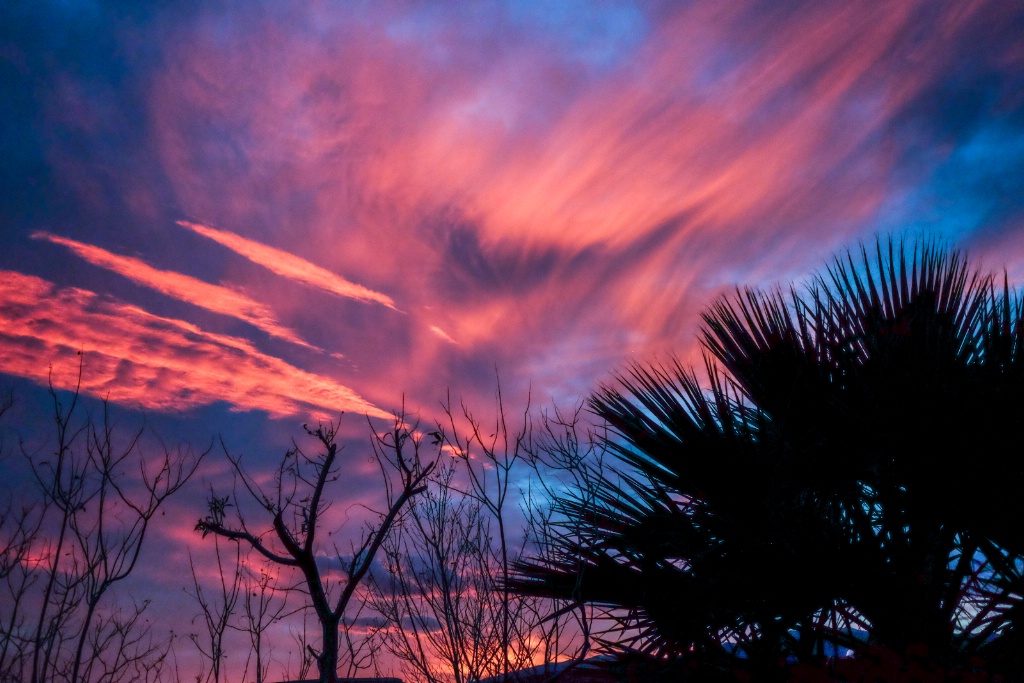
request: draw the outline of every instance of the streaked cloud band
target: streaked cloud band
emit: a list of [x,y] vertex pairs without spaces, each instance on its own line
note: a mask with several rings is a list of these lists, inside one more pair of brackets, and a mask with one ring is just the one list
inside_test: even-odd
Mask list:
[[52,363],[54,386],[65,389],[73,388],[78,376],[74,353],[86,353],[81,390],[117,402],[158,410],[185,410],[224,401],[237,410],[263,410],[275,417],[302,416],[312,413],[330,418],[346,411],[385,418],[391,415],[360,397],[354,390],[328,377],[304,371],[274,356],[262,353],[245,339],[209,333],[188,322],[156,316],[137,307],[79,288],[61,288],[45,280],[11,271],[0,271],[0,372],[28,378],[43,385],[48,381]]
[[293,254],[242,237],[233,233],[219,230],[200,224],[184,221],[178,221],[179,225],[210,239],[280,276],[341,297],[382,304],[387,307],[397,310],[392,299],[386,295],[348,281],[333,273]]
[[308,348],[316,348],[299,338],[296,333],[279,323],[269,308],[245,295],[230,288],[211,284],[180,273],[157,269],[136,258],[118,255],[98,247],[44,232],[36,232],[31,237],[67,247],[77,255],[92,264],[117,273],[137,283],[171,297],[222,315],[233,317],[246,322],[271,335]]

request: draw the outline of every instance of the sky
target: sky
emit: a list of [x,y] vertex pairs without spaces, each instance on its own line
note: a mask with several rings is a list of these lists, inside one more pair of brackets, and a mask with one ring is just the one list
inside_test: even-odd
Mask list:
[[[471,2],[111,2],[42,0],[4,4],[0,16],[0,387],[16,393],[18,428],[28,432],[46,408],[46,382],[67,390],[78,380],[88,401],[106,398],[129,419],[140,416],[163,440],[246,451],[256,469],[274,463],[304,423],[345,413],[355,438],[366,437],[365,416],[382,421],[402,406],[429,424],[447,395],[487,414],[499,379],[509,405],[573,405],[631,362],[698,358],[699,313],[716,298],[745,285],[768,287],[806,279],[835,252],[882,235],[934,238],[966,251],[981,266],[1024,282],[1024,4],[1013,1],[790,2],[492,1]],[[179,522],[154,534],[180,568],[207,487],[227,481],[224,453],[215,450],[175,508]],[[339,494],[348,501],[373,498],[374,472],[356,466]],[[179,591],[151,560],[140,569],[139,590]],[[10,456],[0,466],[25,474]]]

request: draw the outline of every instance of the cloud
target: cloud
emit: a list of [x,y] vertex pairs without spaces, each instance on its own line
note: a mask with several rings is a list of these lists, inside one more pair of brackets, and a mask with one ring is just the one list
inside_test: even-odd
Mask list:
[[[575,251],[598,243],[618,251],[684,214],[671,241],[678,242],[697,232],[745,233],[755,225],[803,222],[803,214],[822,211],[809,200],[820,191],[815,178],[835,174],[828,207],[835,219],[866,216],[881,200],[884,188],[852,178],[857,168],[849,160],[921,86],[931,73],[911,74],[889,55],[908,26],[919,19],[911,2],[872,13],[851,6],[837,13],[821,8],[770,26],[770,34],[747,22],[744,14],[698,6],[668,18],[632,64],[591,86],[533,136],[468,118],[456,107],[412,108],[429,123],[413,129],[399,144],[383,145],[367,166],[368,187],[404,207],[456,204],[475,222],[485,243],[512,242],[529,249],[552,245]],[[884,180],[888,160],[884,155],[867,154],[879,183]],[[477,95],[496,85],[484,77],[475,88]],[[731,44],[741,35],[751,43],[743,52]],[[548,82],[524,95],[537,99]],[[504,101],[493,101],[488,109],[502,109]]]
[[362,301],[375,302],[396,310],[394,303],[390,297],[345,280],[329,271],[292,254],[242,237],[232,233],[185,221],[178,221],[179,225],[217,242],[225,247],[283,277],[344,298],[350,298]]
[[246,322],[269,334],[307,348],[317,349],[301,339],[291,330],[279,323],[269,308],[241,293],[225,287],[211,284],[183,274],[155,269],[139,259],[114,254],[101,248],[44,232],[34,232],[32,238],[43,239],[66,247],[91,264],[113,271],[137,283],[171,297],[219,314],[230,316]]
[[441,328],[435,325],[430,325],[429,330],[442,339],[452,344],[459,344]]
[[[566,57],[526,26],[513,31],[484,13],[433,10],[427,15],[367,11],[348,23],[291,11],[251,16],[226,28],[215,18],[197,24],[155,82],[151,104],[160,157],[187,210],[317,244],[324,263],[386,281],[406,310],[444,294],[422,274],[452,267],[435,246],[437,215],[457,214],[485,257],[513,253],[525,264],[537,253],[557,258],[538,287],[548,287],[549,301],[533,314],[558,318],[593,285],[598,268],[617,283],[604,307],[641,335],[661,337],[685,288],[700,297],[699,282],[732,283],[812,268],[833,249],[869,232],[872,218],[899,187],[889,123],[935,81],[949,62],[943,41],[917,41],[912,62],[904,52],[909,34],[935,29],[952,38],[973,27],[973,11],[912,1],[893,8],[807,6],[798,11],[697,3],[630,21],[630,47],[593,67]],[[472,324],[497,303],[476,289],[475,300],[447,304],[446,314]],[[506,327],[491,326],[491,336],[515,344]],[[437,324],[463,343],[458,321]],[[594,258],[583,264],[572,259],[588,251]],[[253,35],[267,50],[252,51]],[[259,96],[271,82],[275,97]]]
[[[10,283],[0,306],[0,368],[44,383],[49,361],[67,386],[84,345],[89,391],[157,408],[180,409],[224,400],[239,409],[263,408],[276,415],[388,404],[400,391],[427,416],[447,388],[475,411],[490,409],[496,368],[511,407],[532,391],[535,406],[553,397],[569,407],[627,361],[657,361],[672,353],[697,360],[696,335],[700,309],[733,285],[801,281],[831,253],[881,230],[946,234],[1018,281],[1024,277],[1020,129],[1024,107],[1024,17],[1017,2],[916,0],[888,4],[797,2],[618,2],[551,4],[481,0],[477,3],[364,3],[201,5],[138,22],[46,17],[24,32],[26,45],[46,44],[14,92],[15,161],[6,167],[12,237],[71,220],[95,244],[117,244],[129,229],[153,236],[133,243],[173,245],[195,237],[167,224],[186,215],[197,219],[183,226],[309,289],[302,292],[218,248],[202,254],[204,280],[236,282],[276,317],[345,361],[310,353],[308,373],[232,337],[219,337],[94,294],[31,279]],[[42,274],[62,265],[12,242],[0,267]],[[83,40],[114,31],[82,64],[67,31]],[[346,477],[344,500],[370,501],[377,489]],[[89,277],[91,267],[61,275]]]
[[[692,351],[700,308],[732,285],[798,281],[835,251],[875,232],[905,229],[909,195],[928,198],[934,171],[959,153],[963,127],[1020,110],[1020,11],[1000,4],[910,0],[893,7],[807,3],[604,3],[592,10],[559,14],[494,1],[484,12],[455,5],[368,6],[354,12],[336,6],[255,4],[245,13],[201,8],[167,27],[161,59],[144,73],[145,125],[134,132],[159,174],[119,179],[118,192],[83,191],[83,197],[155,195],[146,205],[174,207],[175,216],[203,217],[189,228],[271,268],[292,262],[281,274],[318,288],[306,297],[273,290],[242,269],[230,276],[328,352],[343,351],[364,395],[381,404],[399,388],[426,405],[447,386],[473,390],[490,382],[495,366],[542,391],[568,386],[583,393],[624,361]],[[319,293],[342,272],[341,297],[362,282],[382,306],[335,307]],[[120,139],[101,107],[83,140]],[[919,200],[930,224],[951,219],[946,204]],[[114,161],[86,159],[76,173],[87,180]],[[244,237],[198,224],[245,227]],[[961,192],[952,186],[939,196],[957,204]],[[392,316],[382,308],[397,301],[407,316]],[[294,255],[265,245],[287,245]]]
[[330,417],[346,411],[388,419],[391,415],[366,401],[350,388],[330,378],[301,370],[278,358],[261,353],[249,342],[235,337],[208,333],[185,321],[156,316],[136,307],[77,288],[60,288],[45,280],[9,271],[0,271],[0,372],[21,376],[45,385],[51,378],[56,388],[71,389],[76,385],[78,368],[76,353],[83,352],[82,391],[117,402],[158,410],[180,411],[223,401],[238,410],[262,410],[276,417],[316,414]]

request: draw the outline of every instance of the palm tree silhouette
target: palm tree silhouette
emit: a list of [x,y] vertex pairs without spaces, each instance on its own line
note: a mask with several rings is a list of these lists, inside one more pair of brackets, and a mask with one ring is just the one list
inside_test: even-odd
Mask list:
[[595,495],[569,494],[553,504],[564,521],[543,556],[521,565],[513,586],[524,592],[581,600],[610,608],[619,621],[612,633],[619,645],[658,655],[702,656],[702,660],[770,667],[783,656],[810,662],[843,647],[858,649],[866,642],[901,652],[912,650],[950,667],[970,656],[1004,657],[1020,649],[1024,586],[1024,526],[1018,501],[1024,470],[1018,451],[1024,418],[1024,328],[1020,298],[971,266],[961,254],[927,242],[905,244],[879,240],[872,248],[839,255],[802,290],[760,292],[749,288],[714,304],[703,314],[704,377],[676,362],[663,366],[636,366],[591,398],[590,406],[611,428],[608,446],[620,463],[615,473],[602,479]]

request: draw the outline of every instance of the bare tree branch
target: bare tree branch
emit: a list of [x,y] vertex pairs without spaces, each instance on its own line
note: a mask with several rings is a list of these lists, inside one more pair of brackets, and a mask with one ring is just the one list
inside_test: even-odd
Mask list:
[[[239,512],[238,501],[212,496],[207,517],[196,522],[196,530],[236,541],[244,541],[269,560],[283,567],[295,567],[301,572],[309,603],[321,626],[321,650],[315,653],[321,681],[337,681],[339,657],[339,629],[345,626],[347,632],[346,614],[385,539],[410,501],[425,490],[425,481],[437,461],[421,462],[419,438],[399,412],[389,432],[375,434],[371,442],[374,454],[381,468],[388,507],[366,531],[349,559],[342,560],[345,576],[344,587],[333,597],[326,576],[317,562],[322,543],[318,535],[320,521],[329,504],[325,494],[326,486],[338,478],[338,458],[341,448],[337,441],[337,427],[334,423],[306,429],[307,434],[318,442],[321,452],[313,457],[307,456],[297,445],[285,454],[278,467],[273,496],[266,495],[242,467],[240,458],[228,456],[238,476],[252,498],[271,515],[270,528],[273,546],[248,530]],[[236,509],[236,525],[225,524],[225,510],[229,505]]]

